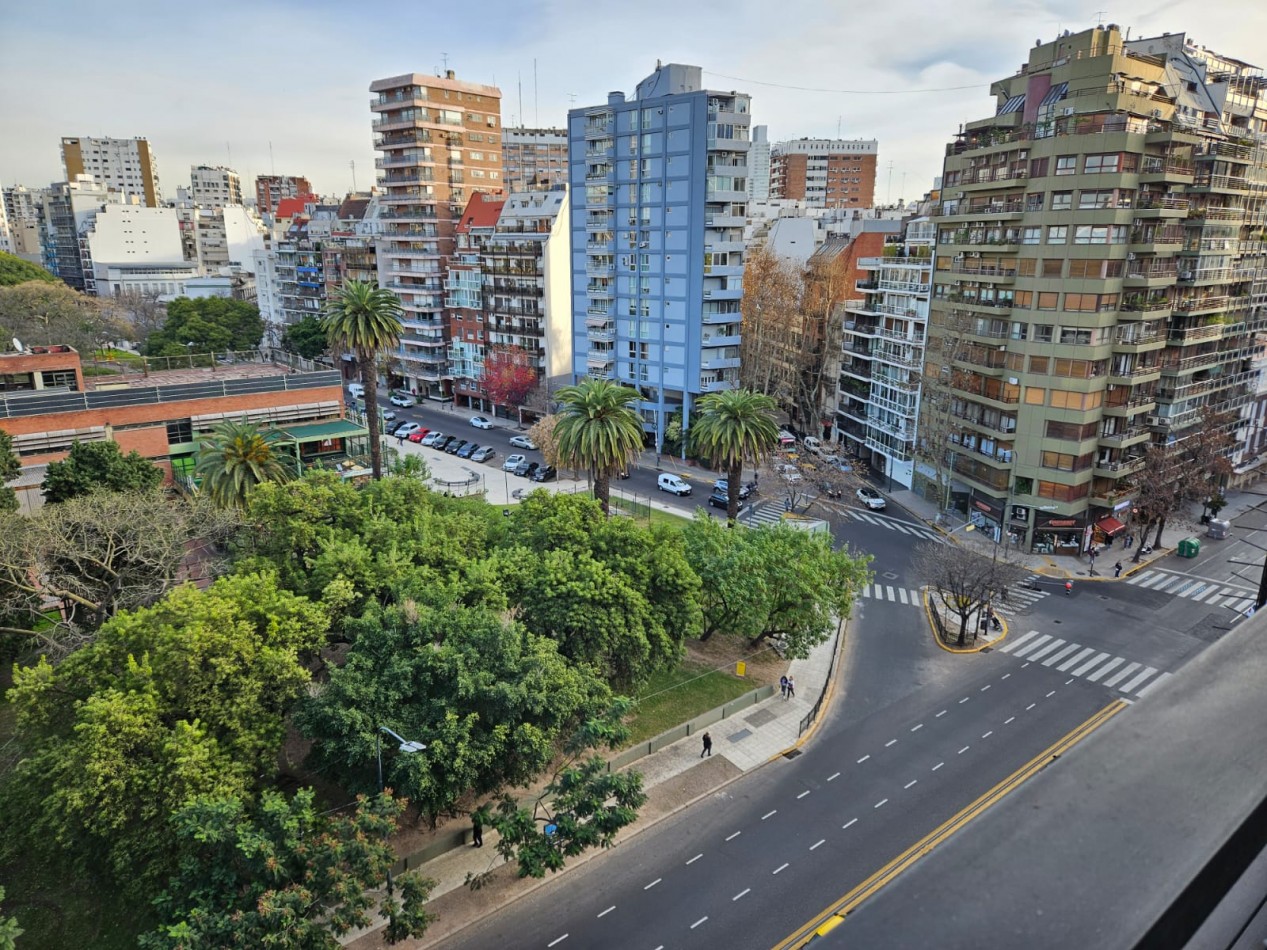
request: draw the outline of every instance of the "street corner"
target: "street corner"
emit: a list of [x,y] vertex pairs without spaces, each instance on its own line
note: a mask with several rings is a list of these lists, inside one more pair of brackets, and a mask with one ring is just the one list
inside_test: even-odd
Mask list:
[[936,645],[945,652],[960,655],[967,655],[979,653],[1002,641],[1007,636],[1007,627],[1006,620],[1000,619],[1003,629],[999,637],[991,640],[985,640],[979,637],[974,638],[974,644],[961,647],[945,643],[943,639],[938,633],[938,626],[933,614],[934,610],[928,590],[923,589],[923,605],[930,632]]

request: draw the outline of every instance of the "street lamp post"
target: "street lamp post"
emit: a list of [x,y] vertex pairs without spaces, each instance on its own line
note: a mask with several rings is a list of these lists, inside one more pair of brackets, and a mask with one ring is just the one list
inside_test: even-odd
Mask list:
[[[377,766],[378,788],[381,797],[385,789],[382,762],[382,752],[381,735],[386,733],[399,742],[398,750],[404,754],[415,754],[426,750],[426,745],[420,742],[405,739],[387,726],[380,725],[375,733]],[[393,877],[391,867],[389,863],[386,880],[388,897],[391,898],[393,894]]]

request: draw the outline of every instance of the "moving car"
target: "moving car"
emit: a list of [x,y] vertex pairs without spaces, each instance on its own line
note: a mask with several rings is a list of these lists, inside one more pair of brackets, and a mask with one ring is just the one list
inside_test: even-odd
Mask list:
[[418,405],[416,401],[411,395],[400,393],[395,393],[390,397],[389,401],[392,405],[402,407],[410,407]]
[[659,490],[669,492],[679,496],[689,496],[692,492],[692,486],[677,475],[670,473],[661,473],[657,479],[657,487]]
[[472,462],[483,462],[487,461],[497,454],[491,446],[484,446],[476,449],[470,457]]
[[385,421],[392,421],[397,419],[397,413],[392,410],[387,410],[380,413],[381,418]]
[[536,482],[544,482],[554,480],[557,475],[556,467],[547,465],[539,468],[532,474],[532,480]]
[[410,442],[418,443],[422,443],[431,431],[424,427],[413,432],[407,437]]
[[437,430],[429,433],[420,440],[422,445],[427,446],[433,446],[446,436],[441,431]]
[[525,435],[517,435],[510,438],[509,442],[512,447],[533,450],[538,449],[538,445],[529,437]]
[[886,507],[886,499],[874,489],[865,486],[858,489],[856,493],[857,499],[869,509],[874,510],[884,510]]
[[[748,498],[754,490],[756,486],[751,482],[741,484],[739,491],[739,499],[744,500]],[[723,478],[715,481],[714,486],[714,490],[721,492],[725,496],[728,491],[728,478]]]
[[421,428],[421,424],[414,422],[405,422],[395,429],[393,434],[398,438],[404,438]]
[[493,428],[493,423],[485,417],[476,415],[470,419],[470,425],[479,429],[490,430]]
[[519,465],[525,461],[525,456],[521,454],[511,454],[503,463],[502,470],[508,472],[512,472],[516,470]]
[[455,455],[461,459],[470,459],[474,452],[481,447],[475,442],[466,442]]
[[347,390],[350,395],[354,398],[359,398],[364,396],[364,387],[361,383],[353,382],[348,385]]

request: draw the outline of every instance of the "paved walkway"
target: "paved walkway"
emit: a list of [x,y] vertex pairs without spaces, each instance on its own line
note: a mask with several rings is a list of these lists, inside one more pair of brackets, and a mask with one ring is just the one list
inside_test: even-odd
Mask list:
[[[808,659],[790,661],[789,674],[795,681],[796,696],[787,700],[777,694],[707,728],[713,739],[712,757],[701,760],[701,736],[692,735],[641,759],[629,766],[642,773],[649,800],[638,822],[618,835],[617,844],[808,740],[812,730],[800,736],[800,723],[829,686],[828,676],[845,635],[844,629],[810,652]],[[461,847],[419,866],[420,873],[437,881],[431,897],[432,909],[441,914],[424,939],[395,945],[404,948],[433,946],[454,933],[552,880],[519,880],[509,871],[478,892],[464,886],[468,874],[484,873],[499,862],[494,850],[496,833],[486,831],[484,848]],[[382,946],[380,926],[348,934],[340,943],[360,949]],[[598,855],[593,852],[569,862],[569,869],[580,866]]]

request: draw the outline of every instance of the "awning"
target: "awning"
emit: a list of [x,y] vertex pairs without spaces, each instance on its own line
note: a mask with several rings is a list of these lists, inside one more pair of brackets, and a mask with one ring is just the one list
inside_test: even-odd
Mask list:
[[348,420],[337,420],[327,422],[286,426],[281,430],[285,441],[297,443],[306,443],[324,441],[330,439],[363,436],[368,436],[368,430]]
[[1125,530],[1125,524],[1110,515],[1096,522],[1096,526],[1109,537],[1113,537]]

